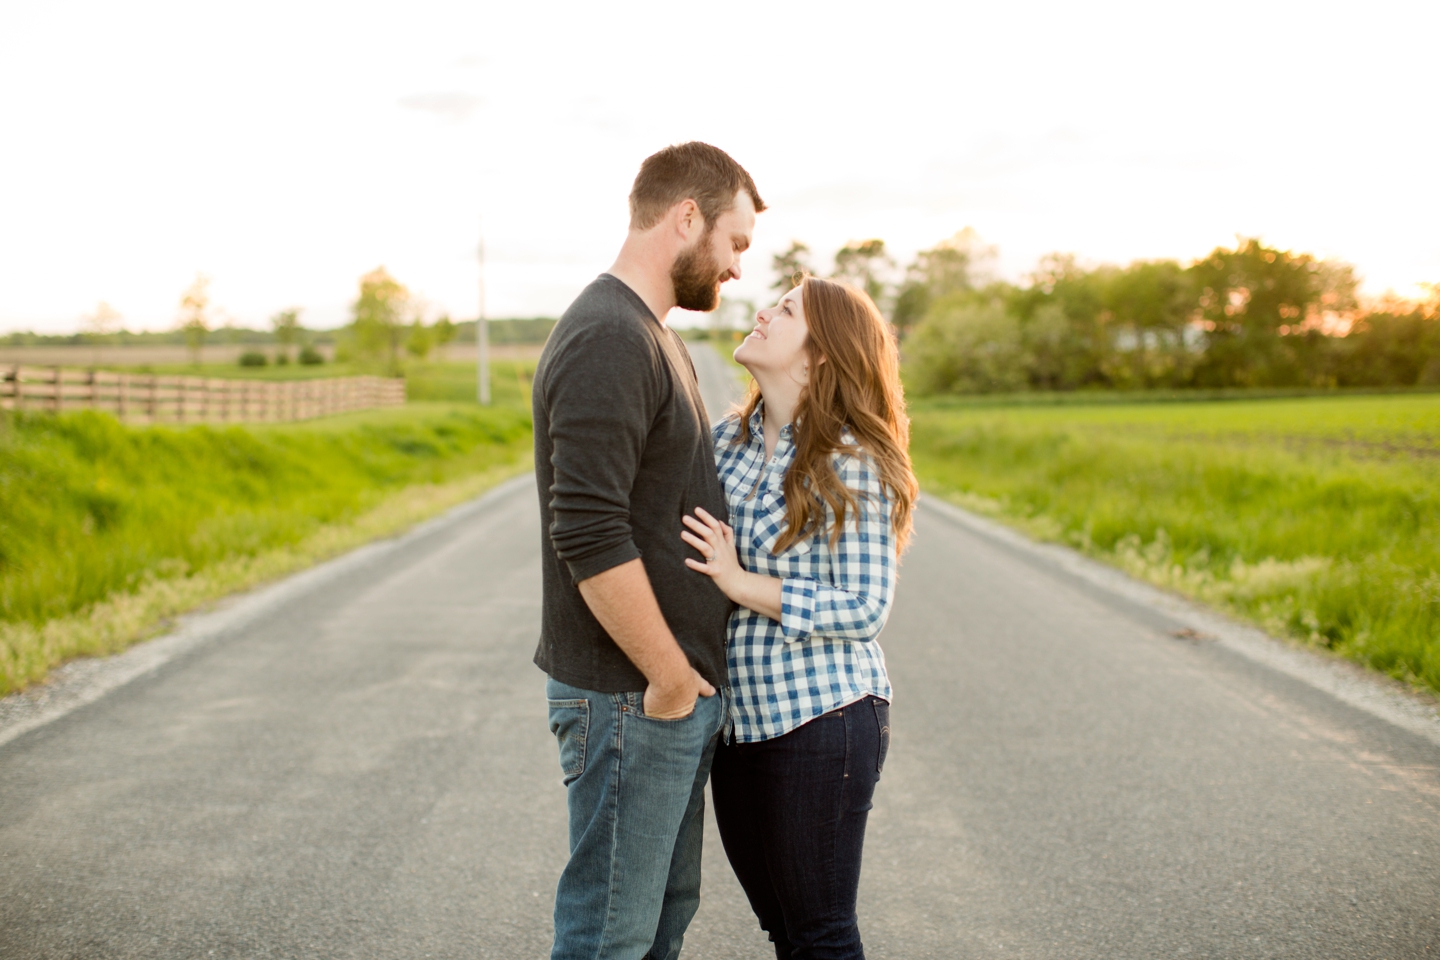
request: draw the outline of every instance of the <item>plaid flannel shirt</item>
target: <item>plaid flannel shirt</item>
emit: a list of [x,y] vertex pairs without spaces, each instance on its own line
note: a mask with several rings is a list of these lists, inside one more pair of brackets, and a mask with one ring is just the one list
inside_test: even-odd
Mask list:
[[[796,454],[789,425],[783,428],[772,459],[765,461],[762,407],[751,417],[751,442],[739,445],[740,419],[732,413],[714,427],[718,471],[726,494],[740,562],[746,570],[783,580],[781,621],[742,607],[733,612],[728,623],[728,669],[733,692],[734,739],[742,743],[776,738],[825,713],[872,695],[889,700],[892,693],[878,640],[893,601],[897,556],[890,519],[890,507],[871,459],[838,453],[833,460],[840,481],[859,495],[860,516],[849,516],[836,546],[829,541],[830,513],[821,531],[775,555],[771,550],[786,527],[783,479]],[[855,443],[847,430],[844,443]]]

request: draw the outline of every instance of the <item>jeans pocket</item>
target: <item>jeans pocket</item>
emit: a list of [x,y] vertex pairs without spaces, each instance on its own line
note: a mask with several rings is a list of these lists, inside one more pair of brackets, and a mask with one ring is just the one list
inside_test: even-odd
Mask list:
[[876,717],[879,737],[876,768],[877,775],[882,773],[890,741],[890,703],[878,698],[871,698]]
[[680,724],[695,718],[698,711],[699,697],[696,702],[692,707],[691,711],[682,717],[666,718],[653,717],[646,714],[643,709],[643,701],[640,707],[635,713],[637,717],[659,724]]
[[585,766],[590,703],[585,699],[547,699],[550,730],[557,740],[562,771],[562,783],[567,786],[583,773]]

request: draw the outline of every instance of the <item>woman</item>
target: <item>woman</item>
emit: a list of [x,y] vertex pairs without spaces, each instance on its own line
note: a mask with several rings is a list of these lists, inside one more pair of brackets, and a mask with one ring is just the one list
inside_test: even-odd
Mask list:
[[895,348],[887,325],[867,295],[839,283],[809,277],[772,308],[758,312],[756,328],[733,354],[755,380],[743,409],[715,427],[716,456],[734,528],[697,509],[681,536],[706,559],[686,560],[740,606],[728,623],[729,677],[735,700],[733,737],[718,751],[711,774],[715,813],[727,855],[779,958],[863,958],[855,908],[866,819],[888,746],[890,688],[878,637],[891,607],[898,555],[904,547],[918,490],[907,455],[908,428]]

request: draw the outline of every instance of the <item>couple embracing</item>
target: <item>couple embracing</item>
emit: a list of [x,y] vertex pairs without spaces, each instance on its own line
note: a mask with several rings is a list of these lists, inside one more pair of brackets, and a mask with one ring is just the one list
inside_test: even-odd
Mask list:
[[549,715],[567,791],[570,857],[557,886],[553,960],[675,960],[699,903],[705,782],[709,779],[725,852],[779,958],[863,958],[855,910],[865,823],[888,746],[890,687],[877,638],[888,615],[917,492],[907,453],[908,428],[895,348],[887,325],[863,291],[810,277],[756,316],[756,328],[734,352],[754,380],[743,408],[711,428],[685,346],[664,321],[672,307],[704,311],[717,307],[721,283],[737,277],[763,203],[750,175],[723,150],[692,141],[646,158],[630,194],[630,232],[613,267],[590,284],[560,319],[541,356],[533,392],[537,477],[542,513],[544,607],[537,663],[546,673]]

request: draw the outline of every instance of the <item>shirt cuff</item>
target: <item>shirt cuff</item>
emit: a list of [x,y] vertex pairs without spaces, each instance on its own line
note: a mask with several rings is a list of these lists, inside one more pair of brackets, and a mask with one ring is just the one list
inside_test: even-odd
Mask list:
[[566,561],[574,583],[578,584],[583,581],[641,556],[640,552],[633,541],[628,541],[606,549],[598,553],[581,558]]
[[781,626],[785,642],[796,642],[809,638],[815,627],[814,619],[817,582],[812,580],[796,578],[787,578],[782,581],[781,614]]

